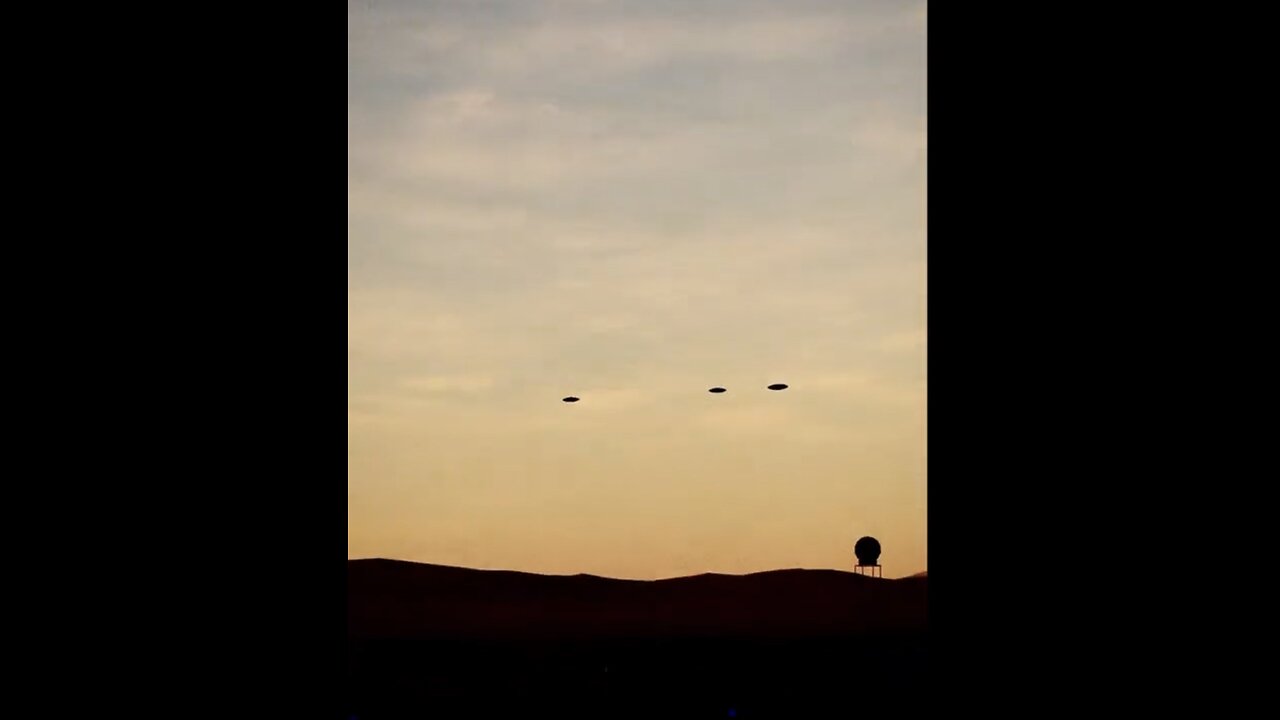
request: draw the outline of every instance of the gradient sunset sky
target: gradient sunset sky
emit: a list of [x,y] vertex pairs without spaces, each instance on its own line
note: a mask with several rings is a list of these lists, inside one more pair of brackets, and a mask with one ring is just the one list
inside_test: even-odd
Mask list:
[[649,579],[707,572],[740,573],[791,567],[850,569],[857,537],[879,537],[886,578],[926,570],[926,8],[921,2],[711,0],[432,2],[348,1],[348,555],[535,572]]

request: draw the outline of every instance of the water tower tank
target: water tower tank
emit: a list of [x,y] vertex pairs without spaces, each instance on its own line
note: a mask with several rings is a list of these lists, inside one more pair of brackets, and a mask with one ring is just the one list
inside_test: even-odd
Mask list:
[[866,566],[874,566],[878,564],[878,560],[881,553],[881,547],[879,542],[873,537],[868,536],[860,538],[855,545],[854,550],[859,565]]

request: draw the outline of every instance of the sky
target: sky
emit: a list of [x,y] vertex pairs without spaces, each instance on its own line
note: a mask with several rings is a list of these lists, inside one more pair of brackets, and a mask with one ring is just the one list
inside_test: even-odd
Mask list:
[[926,571],[926,10],[923,2],[709,0],[348,1],[348,554],[491,569],[643,579],[790,568],[852,569],[854,541],[868,533],[880,539],[886,578]]

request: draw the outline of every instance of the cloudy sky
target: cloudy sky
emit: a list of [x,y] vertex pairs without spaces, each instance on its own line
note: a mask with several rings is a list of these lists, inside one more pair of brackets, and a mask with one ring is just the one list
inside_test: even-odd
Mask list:
[[926,570],[926,9],[922,1],[534,0],[427,2],[348,0],[348,554],[487,568],[651,578],[707,572],[739,573],[786,567],[849,568],[855,539],[871,533],[882,541],[886,577]]

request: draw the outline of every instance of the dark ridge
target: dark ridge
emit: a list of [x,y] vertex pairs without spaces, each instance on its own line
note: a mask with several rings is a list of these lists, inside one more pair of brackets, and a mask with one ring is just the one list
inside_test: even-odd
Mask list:
[[831,711],[847,707],[856,686],[873,692],[859,703],[925,691],[927,579],[921,575],[889,581],[836,570],[785,569],[740,575],[709,573],[650,581],[607,578],[585,574],[555,576],[504,570],[482,570],[379,559],[348,561],[348,714],[367,719],[382,717],[831,717]]
[[637,637],[683,635],[815,636],[835,633],[851,635],[923,629],[927,607],[924,583],[872,578],[845,571],[790,569],[739,575],[704,574],[650,581],[606,578],[586,574],[555,576],[503,570],[483,570],[382,560],[348,562],[348,635],[354,637]]

